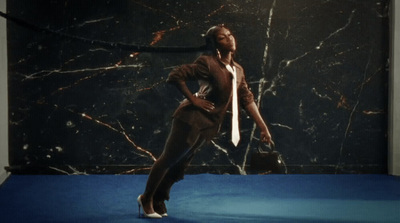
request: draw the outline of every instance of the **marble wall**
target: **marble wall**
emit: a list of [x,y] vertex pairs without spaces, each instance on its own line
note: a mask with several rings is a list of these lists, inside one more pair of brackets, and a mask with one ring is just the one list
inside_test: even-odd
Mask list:
[[[285,160],[285,173],[387,173],[387,127],[389,34],[388,0],[358,0],[276,0],[178,1],[158,0],[94,1],[42,0],[36,1],[8,0],[7,5],[8,59],[10,172],[19,173],[63,173],[67,174],[98,173],[145,173],[161,152],[171,124],[171,115],[183,97],[174,87],[164,83],[169,71],[176,66],[194,61],[202,52],[136,52],[133,46],[174,47],[198,47],[204,44],[203,34],[213,25],[223,23],[232,29],[238,43],[236,59],[246,70],[247,79],[260,107],[260,111],[270,127],[277,149]],[[220,137],[204,147],[196,154],[188,173],[205,172],[243,174],[249,173],[250,155],[258,145],[258,132],[251,120],[242,112],[242,140],[237,149],[233,147],[226,136],[227,126],[222,129]],[[196,89],[196,83],[190,83],[191,88]]]

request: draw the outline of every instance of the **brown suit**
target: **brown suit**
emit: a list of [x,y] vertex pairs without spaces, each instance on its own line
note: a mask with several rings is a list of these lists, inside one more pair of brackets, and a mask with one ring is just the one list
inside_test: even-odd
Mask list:
[[[196,94],[197,96],[210,101],[214,103],[215,107],[210,113],[195,107],[186,99],[182,102],[175,112],[173,117],[187,123],[193,127],[206,132],[204,132],[209,140],[211,138],[218,132],[219,127],[225,116],[227,110],[231,110],[232,90],[232,74],[227,70],[225,66],[217,57],[204,55],[199,57],[193,64],[183,65],[174,69],[169,75],[167,82],[169,82],[197,80],[200,86],[198,91]],[[238,97],[240,104],[244,107],[254,101],[253,93],[248,88],[243,69],[240,65],[233,61],[237,74]]]
[[[171,83],[183,81],[198,81],[199,85],[199,90],[195,95],[214,103],[215,108],[211,112],[207,112],[196,107],[187,99],[182,102],[173,115],[174,119],[170,134],[165,145],[164,151],[153,167],[167,170],[165,175],[160,183],[157,187],[154,196],[154,209],[158,203],[169,199],[169,192],[172,184],[184,178],[184,171],[190,163],[196,150],[206,141],[211,139],[216,136],[227,111],[231,108],[232,92],[232,74],[228,71],[223,63],[216,56],[202,55],[192,64],[188,64],[180,66],[171,71],[166,82]],[[242,108],[254,101],[254,97],[252,93],[248,88],[243,69],[239,64],[233,62],[236,69],[238,92],[238,99]]]

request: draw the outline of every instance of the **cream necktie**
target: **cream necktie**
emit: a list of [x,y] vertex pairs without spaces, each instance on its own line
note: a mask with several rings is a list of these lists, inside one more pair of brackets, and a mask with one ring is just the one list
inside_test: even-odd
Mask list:
[[236,146],[237,146],[240,139],[239,127],[238,118],[238,112],[239,114],[238,108],[237,89],[237,79],[236,70],[234,66],[226,65],[227,70],[233,75],[232,82],[232,129],[231,137],[232,143]]

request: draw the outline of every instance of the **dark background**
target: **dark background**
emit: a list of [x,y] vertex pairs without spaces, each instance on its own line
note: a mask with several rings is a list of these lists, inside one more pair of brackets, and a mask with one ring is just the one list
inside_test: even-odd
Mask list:
[[[387,173],[387,148],[388,58],[389,54],[388,1],[370,0],[365,1],[349,0],[289,0],[171,1],[163,0],[141,1],[87,1],[47,0],[35,1],[7,0],[8,15],[30,23],[27,27],[9,20],[7,24],[8,39],[9,133],[10,172],[19,173],[65,173],[69,174],[94,173],[147,173],[155,158],[160,155],[171,125],[171,115],[183,97],[174,87],[164,82],[172,67],[193,62],[202,52],[169,53],[165,52],[136,52],[115,43],[160,47],[198,47],[204,44],[203,34],[213,25],[223,23],[233,31],[238,43],[236,59],[245,69],[247,80],[260,106],[260,110],[269,126],[278,150],[285,161],[287,173]],[[258,131],[254,129],[253,121],[242,112],[242,140],[237,149],[230,144],[224,127],[220,137],[202,148],[193,161],[187,173],[251,173],[248,169],[251,154],[258,145]]]

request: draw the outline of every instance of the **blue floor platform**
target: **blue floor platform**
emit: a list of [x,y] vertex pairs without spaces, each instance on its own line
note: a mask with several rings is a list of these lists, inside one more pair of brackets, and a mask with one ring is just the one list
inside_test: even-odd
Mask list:
[[77,176],[55,175],[12,175],[0,188],[0,221],[5,223],[54,222],[91,222],[95,223],[110,222],[246,222],[294,222],[298,223],[307,222],[316,223],[333,222],[338,223],[361,222],[400,222],[400,178],[385,175],[222,175],[201,174],[197,175],[186,175],[184,180],[177,183],[172,189],[171,198],[167,203],[169,217],[157,220],[139,218],[136,197],[143,191],[148,175],[81,175]]

